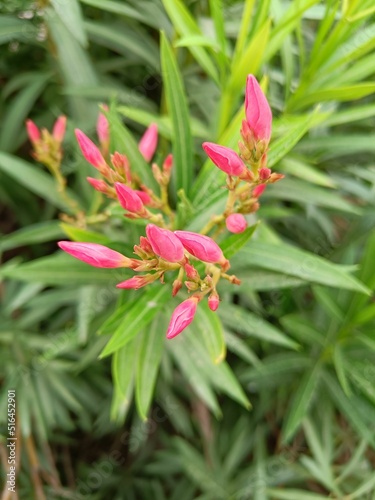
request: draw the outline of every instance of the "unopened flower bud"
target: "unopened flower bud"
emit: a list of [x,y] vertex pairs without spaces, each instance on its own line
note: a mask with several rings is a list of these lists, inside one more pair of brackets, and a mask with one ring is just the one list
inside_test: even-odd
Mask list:
[[256,140],[260,141],[261,140],[265,141],[265,145],[267,146],[271,137],[272,121],[272,113],[267,100],[263,92],[256,79],[253,75],[248,75],[247,79],[245,97],[245,106],[246,120]]
[[158,129],[157,125],[153,122],[148,128],[142,137],[139,143],[139,150],[140,152],[148,163],[154,155],[157,146],[158,138]]
[[223,171],[229,175],[234,176],[240,176],[246,168],[244,164],[236,152],[229,148],[224,146],[218,145],[213,143],[205,142],[202,146],[206,153],[216,166]]
[[186,263],[184,267],[186,275],[189,279],[194,281],[199,279],[200,278],[197,270],[191,264],[187,263]]
[[259,198],[262,194],[264,191],[266,187],[266,184],[260,184],[253,189],[253,193],[252,193],[255,198]]
[[177,279],[173,282],[172,291],[172,295],[173,297],[177,295],[177,294],[180,290],[181,289],[183,284],[181,280]]
[[185,281],[185,285],[189,291],[194,291],[198,290],[199,286],[199,284],[193,281]]
[[53,127],[52,135],[55,140],[60,144],[63,140],[65,135],[66,127],[66,123],[67,119],[66,116],[60,116],[56,121]]
[[274,183],[284,178],[285,176],[282,174],[276,173],[272,173],[269,179],[270,184],[271,183]]
[[110,169],[103,157],[98,147],[80,130],[76,128],[75,133],[78,143],[83,155],[87,161],[101,172],[103,176],[107,177],[110,173]]
[[144,205],[150,205],[152,202],[152,200],[150,196],[147,192],[140,190],[134,190],[134,191],[138,196],[140,198]]
[[59,247],[67,253],[80,260],[95,267],[104,268],[108,268],[131,267],[131,260],[118,252],[99,244],[64,241],[58,242]]
[[30,119],[29,119],[27,120],[26,121],[26,127],[27,133],[30,141],[34,146],[41,138],[41,136],[40,131],[36,124]]
[[218,309],[219,305],[220,302],[219,297],[216,291],[213,291],[210,295],[208,299],[208,304],[209,308],[213,311],[215,311]]
[[109,187],[105,181],[101,179],[92,178],[90,177],[86,177],[87,180],[95,190],[96,190],[103,193],[108,193]]
[[147,254],[152,255],[154,254],[152,247],[149,241],[146,237],[142,236],[140,238],[140,246]]
[[158,255],[163,259],[169,262],[173,263],[181,261],[184,257],[184,248],[181,242],[173,232],[159,227],[149,223],[146,227],[146,233],[150,244],[154,253]]
[[163,172],[167,174],[170,174],[171,171],[173,166],[173,156],[174,155],[170,154],[165,158],[163,165]]
[[[103,113],[99,113],[96,125],[97,136],[98,136],[99,141],[102,146],[108,147],[110,139],[109,130],[109,123],[107,118]],[[106,105],[102,105],[102,108],[106,111],[108,111],[108,106]]]
[[141,215],[145,214],[145,209],[142,201],[138,195],[136,194],[134,190],[127,186],[123,184],[116,182],[115,187],[118,199],[122,207],[126,210],[134,214]]
[[215,241],[207,236],[192,232],[184,231],[175,231],[175,234],[179,239],[186,250],[192,255],[200,260],[210,263],[220,263],[225,260],[222,251]]
[[247,222],[245,218],[242,214],[236,213],[229,215],[226,219],[225,223],[228,230],[229,231],[233,233],[240,233],[244,232],[247,226]]
[[164,184],[164,177],[162,172],[158,165],[155,163],[153,163],[151,168],[152,170],[153,175],[157,183],[160,185]]
[[197,306],[200,298],[193,296],[179,304],[176,308],[173,313],[168,327],[167,334],[167,338],[171,339],[175,337],[185,329],[193,320],[196,312]]
[[259,174],[259,178],[263,181],[267,180],[270,178],[271,174],[271,169],[270,169],[266,167],[262,167],[264,168],[260,168],[258,172]]
[[131,177],[130,166],[128,158],[124,155],[119,153],[120,152],[115,152],[115,153],[111,155],[111,162],[114,168],[118,174],[122,177],[124,177],[126,182],[129,183],[131,182]]
[[124,289],[138,289],[143,287],[150,283],[154,282],[154,281],[160,277],[161,273],[157,273],[153,274],[150,274],[138,276],[135,276],[116,285],[117,288]]

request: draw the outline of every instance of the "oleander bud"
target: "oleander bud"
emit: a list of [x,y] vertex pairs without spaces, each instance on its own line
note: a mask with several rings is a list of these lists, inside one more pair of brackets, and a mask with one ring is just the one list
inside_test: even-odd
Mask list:
[[226,219],[225,223],[228,230],[229,231],[233,233],[240,233],[244,232],[247,227],[247,222],[245,218],[242,214],[236,213],[229,215]]
[[144,134],[140,140],[139,145],[139,150],[142,155],[148,163],[152,158],[156,150],[158,139],[158,128],[156,124],[152,123],[147,129]]
[[131,267],[132,263],[132,259],[130,259],[116,251],[99,244],[78,242],[61,241],[57,244],[62,250],[76,258],[94,267],[107,268]]
[[176,308],[173,313],[168,327],[167,334],[167,338],[171,339],[175,337],[183,331],[193,321],[196,311],[199,298],[195,296],[193,296],[179,304]]
[[206,153],[216,166],[223,171],[229,175],[234,176],[239,176],[243,173],[246,168],[243,162],[236,152],[231,149],[227,147],[208,142],[204,142],[202,146]]
[[173,263],[182,261],[184,257],[184,248],[178,237],[170,230],[161,228],[152,224],[148,224],[146,227],[146,232],[148,240],[152,248],[153,252],[166,261]]

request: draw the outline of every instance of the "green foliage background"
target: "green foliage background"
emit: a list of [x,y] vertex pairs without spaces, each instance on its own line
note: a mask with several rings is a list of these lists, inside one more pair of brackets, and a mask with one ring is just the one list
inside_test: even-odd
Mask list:
[[[238,2],[162,0],[58,0],[31,2],[15,0],[0,4],[1,95],[0,152],[1,269],[0,378],[2,384],[0,406],[2,478],[6,493],[6,389],[16,388],[19,432],[19,498],[162,499],[367,499],[375,499],[375,385],[374,222],[375,10],[372,0],[275,0]],[[58,220],[60,212],[70,212],[49,174],[31,160],[23,122],[28,116],[49,129],[58,114],[69,115],[63,167],[72,196],[90,216],[101,212],[101,201],[84,179],[93,172],[81,157],[72,135],[74,126],[93,133],[99,102],[111,103],[111,148],[127,154],[140,175],[152,182],[150,171],[138,152],[136,142],[147,125],[156,121],[160,132],[160,158],[172,150],[175,158],[173,194],[181,227],[197,230],[223,206],[223,176],[205,159],[200,146],[205,139],[236,148],[243,111],[243,92],[247,73],[255,73],[265,85],[275,118],[269,165],[287,176],[263,194],[259,225],[241,241],[222,241],[242,286],[223,288],[217,317],[203,307],[191,328],[174,341],[164,342],[165,324],[175,304],[164,287],[120,294],[115,288],[119,272],[92,268],[56,251],[56,239],[105,243],[128,254],[144,228],[124,222],[120,213],[112,212],[106,222],[81,229]]]

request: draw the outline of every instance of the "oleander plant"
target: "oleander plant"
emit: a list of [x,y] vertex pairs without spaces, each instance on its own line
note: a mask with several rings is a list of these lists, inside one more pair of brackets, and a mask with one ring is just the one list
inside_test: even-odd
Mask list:
[[[375,92],[375,8],[372,0],[196,0],[10,0],[0,5],[1,88],[0,105],[0,287],[0,451],[2,500],[29,499],[275,500],[375,499],[375,166],[374,162]],[[15,400],[15,417],[10,420],[9,393]]]

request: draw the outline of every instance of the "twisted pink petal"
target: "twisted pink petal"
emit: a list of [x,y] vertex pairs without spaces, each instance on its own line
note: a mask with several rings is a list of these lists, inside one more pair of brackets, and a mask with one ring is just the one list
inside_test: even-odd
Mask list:
[[147,129],[144,134],[140,140],[139,145],[139,150],[142,155],[145,159],[145,160],[149,162],[153,156],[155,152],[157,146],[158,138],[158,128],[156,124],[152,123]]
[[245,110],[247,122],[254,135],[257,140],[263,140],[268,144],[271,136],[272,124],[272,113],[267,100],[263,92],[256,79],[253,75],[248,75],[247,80],[245,96]]
[[151,224],[146,226],[146,232],[148,239],[155,254],[159,255],[160,257],[169,262],[180,262],[184,257],[184,249],[181,242],[172,231],[167,230]]
[[55,140],[60,143],[63,141],[65,135],[66,127],[66,123],[67,119],[66,116],[61,116],[59,117],[58,117],[55,123],[53,128],[52,135]]
[[168,327],[167,334],[167,339],[172,339],[180,333],[193,321],[196,311],[199,300],[197,297],[192,297],[182,302],[182,303],[177,306],[173,313]]
[[35,123],[31,120],[30,119],[26,120],[26,128],[29,139],[32,144],[33,144],[37,143],[40,139],[41,137],[39,129]]
[[144,212],[144,207],[143,203],[141,199],[135,191],[129,187],[123,184],[116,182],[115,187],[118,199],[122,207],[128,211],[132,213],[140,214]]
[[216,166],[223,171],[228,174],[234,176],[240,176],[246,169],[244,164],[236,152],[231,149],[227,147],[215,144],[215,143],[206,142],[202,144],[202,146],[206,153]]
[[215,241],[210,238],[210,237],[192,232],[184,231],[175,231],[175,234],[181,242],[185,249],[191,254],[197,258],[205,262],[212,263],[217,263],[221,262],[225,260],[222,251]]
[[78,143],[83,155],[88,162],[92,165],[99,170],[107,169],[108,167],[98,147],[80,130],[76,128],[75,133]]
[[67,253],[80,260],[92,266],[102,268],[107,268],[130,267],[131,260],[118,252],[99,244],[64,241],[58,242],[58,246]]

